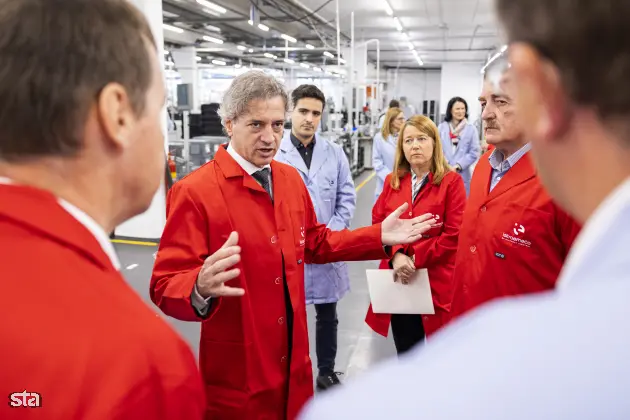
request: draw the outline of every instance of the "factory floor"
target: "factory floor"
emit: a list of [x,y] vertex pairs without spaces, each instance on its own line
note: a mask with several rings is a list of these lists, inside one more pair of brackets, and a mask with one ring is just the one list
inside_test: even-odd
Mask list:
[[[368,288],[365,278],[365,269],[377,268],[377,261],[348,263],[352,290],[338,303],[339,328],[338,333],[338,351],[336,361],[336,371],[342,372],[341,382],[351,380],[380,361],[395,356],[395,350],[391,335],[386,339],[372,332],[364,321],[369,302]],[[148,297],[149,281],[154,259],[153,255],[158,249],[154,246],[132,245],[114,242],[122,264],[124,276],[130,284],[156,312],[161,314]],[[375,183],[374,173],[370,171],[362,174],[354,181],[357,188],[357,205],[351,228],[370,225]],[[181,322],[164,316],[190,345],[196,355],[198,354],[200,330],[200,324]],[[315,313],[313,305],[308,306],[308,323],[312,363],[316,368],[315,342]]]

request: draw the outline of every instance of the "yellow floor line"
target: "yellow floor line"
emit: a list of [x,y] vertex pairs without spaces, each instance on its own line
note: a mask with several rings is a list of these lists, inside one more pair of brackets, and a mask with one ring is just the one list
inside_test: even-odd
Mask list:
[[[154,247],[160,245],[156,242],[140,241],[127,240],[119,239],[112,239],[111,242],[117,244],[133,245],[140,246],[145,246]],[[357,186],[356,185],[355,191],[358,192],[370,181],[375,177],[376,173],[372,172],[368,177]]]

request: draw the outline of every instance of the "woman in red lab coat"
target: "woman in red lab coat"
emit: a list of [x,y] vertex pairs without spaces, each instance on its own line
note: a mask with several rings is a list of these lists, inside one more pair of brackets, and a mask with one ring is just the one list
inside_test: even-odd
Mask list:
[[405,202],[409,203],[410,212],[405,216],[410,218],[425,213],[432,213],[440,223],[411,246],[399,247],[392,260],[381,260],[380,269],[394,268],[396,281],[407,282],[415,269],[427,268],[435,310],[435,315],[376,314],[369,308],[366,321],[375,332],[387,337],[390,323],[398,354],[404,353],[448,322],[453,290],[453,272],[459,232],[466,200],[465,188],[462,179],[449,167],[444,155],[437,127],[429,117],[417,115],[406,122],[399,135],[393,172],[386,179],[384,189],[373,209],[373,223],[379,223],[393,210]]

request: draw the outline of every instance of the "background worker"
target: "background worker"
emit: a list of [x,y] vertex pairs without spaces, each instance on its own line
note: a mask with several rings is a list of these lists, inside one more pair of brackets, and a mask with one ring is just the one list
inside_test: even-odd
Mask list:
[[[356,193],[348,161],[341,147],[316,134],[316,127],[319,125],[325,103],[325,97],[322,91],[314,85],[300,85],[291,94],[293,109],[291,116],[292,128],[285,131],[276,159],[297,169],[307,188],[317,216],[317,221],[332,230],[337,231],[349,228],[353,216],[356,203]],[[317,388],[324,390],[341,383],[334,369],[337,350],[338,319],[337,314],[337,303],[350,289],[348,266],[343,262],[325,264],[305,264],[305,290],[306,304],[314,304],[316,313],[316,347],[318,374],[316,381]]]

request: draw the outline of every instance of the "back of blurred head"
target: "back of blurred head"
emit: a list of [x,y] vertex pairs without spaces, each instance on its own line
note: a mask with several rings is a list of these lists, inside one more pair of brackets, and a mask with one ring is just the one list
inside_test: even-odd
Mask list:
[[627,27],[630,20],[630,3],[626,0],[576,0],[572,1],[550,0],[497,0],[499,16],[506,29],[510,44],[509,52],[510,70],[515,82],[515,97],[519,110],[518,119],[526,137],[532,144],[532,153],[545,186],[560,204],[583,223],[611,191],[630,176],[630,34]]
[[165,160],[161,113],[165,99],[164,85],[155,42],[148,24],[142,14],[126,0],[0,0],[0,125],[2,132],[0,139],[0,176],[8,177],[15,183],[44,189],[82,209],[108,231],[125,220],[147,210],[163,176]]

